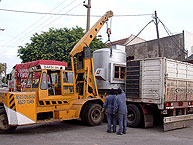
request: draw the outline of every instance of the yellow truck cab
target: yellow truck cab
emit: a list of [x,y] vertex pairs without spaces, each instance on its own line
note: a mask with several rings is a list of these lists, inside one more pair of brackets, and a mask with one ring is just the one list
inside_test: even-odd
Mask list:
[[1,92],[0,107],[0,119],[1,117],[0,126],[1,130],[9,131],[14,129],[20,125],[26,125],[39,123],[56,121],[65,120],[69,120],[81,118],[83,121],[89,125],[99,125],[103,119],[102,108],[101,106],[103,102],[102,99],[97,98],[85,98],[82,96],[75,90],[76,86],[73,75],[73,71],[69,70],[65,70],[65,66],[51,65],[37,65],[29,68],[29,76],[23,92]]

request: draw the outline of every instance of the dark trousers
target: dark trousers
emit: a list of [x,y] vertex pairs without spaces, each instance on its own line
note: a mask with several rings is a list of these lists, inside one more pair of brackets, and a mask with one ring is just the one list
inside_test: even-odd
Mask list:
[[127,124],[127,120],[126,119],[127,115],[125,114],[120,114],[118,113],[119,129],[118,133],[119,131],[120,135],[122,133],[126,133],[126,131],[127,127],[126,129]]
[[[116,116],[112,114],[108,113],[107,116],[108,125],[107,126],[107,131],[112,131],[112,128],[114,133],[115,131],[116,133]],[[113,123],[113,127],[112,126]]]

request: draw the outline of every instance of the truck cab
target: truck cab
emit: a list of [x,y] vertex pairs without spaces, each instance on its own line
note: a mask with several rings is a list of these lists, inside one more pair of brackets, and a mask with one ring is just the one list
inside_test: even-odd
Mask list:
[[33,91],[37,92],[39,99],[40,100],[45,98],[45,96],[56,96],[73,95],[77,97],[76,91],[74,89],[74,78],[73,71],[69,70],[65,70],[65,68],[64,66],[44,65],[40,65],[36,66],[29,68],[29,76],[26,83],[24,90],[24,92],[29,91]]
[[58,121],[65,120],[69,120],[81,118],[83,122],[89,125],[99,125],[103,119],[102,106],[104,99],[96,97],[94,98],[87,98],[80,95],[78,90],[76,90],[76,83],[74,80],[74,72],[71,70],[66,70],[65,66],[53,65],[37,65],[29,68],[29,74],[23,92],[12,92],[0,93],[0,117],[2,121],[0,124],[0,129],[2,130],[9,131],[17,128],[17,126],[22,125],[36,124],[38,123]]

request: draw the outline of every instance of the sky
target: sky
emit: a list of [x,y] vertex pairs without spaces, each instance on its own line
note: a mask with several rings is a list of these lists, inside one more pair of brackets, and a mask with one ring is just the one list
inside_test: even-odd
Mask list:
[[[78,26],[86,29],[86,19],[87,9],[83,5],[83,0],[14,0],[0,0],[0,9],[16,10],[23,11],[28,11],[46,13],[72,14],[79,15],[85,15],[83,16],[60,16],[46,15],[23,13],[15,12],[11,12],[0,10],[0,29],[5,29],[4,31],[0,31],[0,63],[7,63],[7,73],[9,73],[15,64],[21,63],[21,60],[17,56],[18,46],[25,46],[26,43],[30,43],[30,38],[36,33],[40,34],[43,32],[47,32],[49,28],[63,28],[65,27],[70,28]],[[181,1],[183,0],[91,0],[91,15],[93,15],[91,18],[91,27],[101,17],[93,17],[94,15],[101,16],[105,14],[109,10],[113,11],[114,15],[107,26],[111,27],[112,34],[111,35],[111,41],[115,41],[121,39],[129,37],[132,34],[137,35],[142,28],[150,21],[153,19],[153,15],[156,10],[158,17],[173,34],[181,33],[184,30],[191,32],[193,32],[193,8],[192,10],[193,1],[191,0]],[[138,37],[142,38],[146,40],[156,39],[156,30],[155,25],[156,24],[152,23],[146,27]],[[107,25],[105,24],[97,35],[102,35],[102,41],[105,42],[107,41],[107,35],[106,33]],[[161,23],[159,23],[159,28],[160,38],[168,36],[163,27]],[[149,14],[144,16],[127,16],[130,15],[138,15],[140,14]],[[84,2],[87,3],[87,0]]]

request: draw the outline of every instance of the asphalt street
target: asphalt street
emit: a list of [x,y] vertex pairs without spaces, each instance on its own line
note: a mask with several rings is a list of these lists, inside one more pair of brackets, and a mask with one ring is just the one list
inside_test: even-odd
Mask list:
[[193,126],[181,129],[165,132],[164,133],[161,125],[153,128],[128,128],[127,134],[123,135],[117,135],[114,133],[106,133],[106,123],[101,124],[103,125],[93,127],[87,126],[81,123],[81,121],[73,120],[75,121],[70,121],[58,122],[42,124],[26,126],[22,126],[18,127],[16,131],[10,134],[6,134],[0,131],[0,145],[193,145]]

